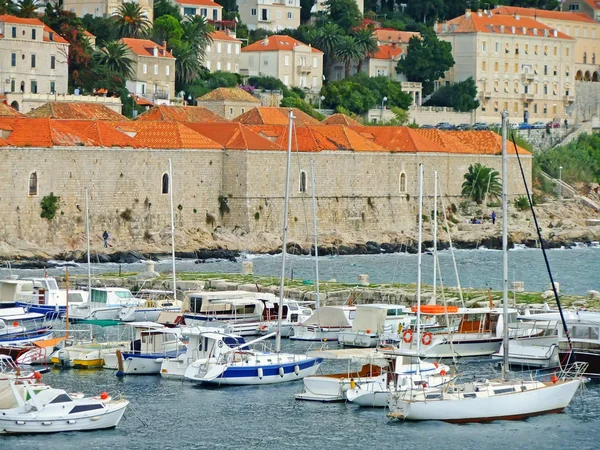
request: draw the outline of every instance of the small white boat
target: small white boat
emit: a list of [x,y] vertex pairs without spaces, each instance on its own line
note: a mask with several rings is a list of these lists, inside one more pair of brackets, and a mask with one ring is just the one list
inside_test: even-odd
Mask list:
[[28,329],[17,322],[19,321],[8,322],[8,323],[1,319],[0,320],[0,346],[13,346],[26,345],[38,341],[52,338],[53,334],[52,329],[44,326],[31,329]]
[[[285,299],[283,305],[283,311],[281,327],[281,337],[290,337],[292,331],[292,327],[305,321],[313,314],[313,310],[301,303],[294,300]],[[263,293],[256,297],[264,303],[264,308],[262,320],[259,324],[259,334],[262,335],[268,334],[276,331],[278,324],[278,311],[279,297],[272,294],[265,294]]]
[[32,312],[28,312],[25,308],[21,307],[14,307],[12,308],[4,308],[0,309],[0,319],[4,320],[9,323],[17,321],[24,322],[34,320],[38,320],[43,321],[45,317],[45,314]]
[[106,429],[116,427],[121,419],[129,402],[121,399],[113,401],[105,392],[97,397],[85,397],[73,394],[69,395],[63,390],[37,384],[32,379],[14,377],[0,383],[0,434],[27,434],[52,433],[70,431],[84,431]]
[[19,280],[7,280],[2,282],[2,289],[12,290],[14,302],[14,306],[26,308],[30,312],[40,313],[51,319],[58,317],[65,312],[67,299],[67,291],[59,288],[55,279],[51,277],[44,277],[42,278],[26,278]]
[[110,287],[106,288],[91,288],[91,295],[82,301],[72,302],[72,298],[77,291],[69,291],[69,303],[68,312],[69,320],[75,322],[81,320],[118,320],[121,309],[125,307],[137,307],[143,305],[144,300],[134,297],[130,290],[123,288]]
[[292,334],[289,338],[294,340],[315,341],[337,341],[339,332],[351,330],[353,321],[356,313],[356,307],[350,306],[324,306],[315,311],[310,318],[298,325],[292,326]]

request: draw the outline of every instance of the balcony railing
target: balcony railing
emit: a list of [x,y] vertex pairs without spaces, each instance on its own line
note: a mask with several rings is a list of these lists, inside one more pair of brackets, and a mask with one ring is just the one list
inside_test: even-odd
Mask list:
[[575,100],[575,95],[566,95],[564,96],[563,97],[563,101],[566,103],[573,103]]
[[300,65],[298,66],[297,67],[297,71],[299,74],[306,73],[310,73],[312,69],[313,68],[309,65]]

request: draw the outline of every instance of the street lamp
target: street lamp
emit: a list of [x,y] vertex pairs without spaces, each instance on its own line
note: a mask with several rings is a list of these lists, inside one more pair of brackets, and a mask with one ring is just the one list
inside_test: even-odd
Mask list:
[[563,167],[561,165],[559,168],[559,199],[562,199],[562,171]]
[[382,100],[382,104],[381,121],[383,122],[384,107],[385,101],[386,103],[388,99],[385,95]]
[[321,103],[324,99],[325,101],[325,96],[323,95],[322,94],[319,98],[319,110],[321,110]]

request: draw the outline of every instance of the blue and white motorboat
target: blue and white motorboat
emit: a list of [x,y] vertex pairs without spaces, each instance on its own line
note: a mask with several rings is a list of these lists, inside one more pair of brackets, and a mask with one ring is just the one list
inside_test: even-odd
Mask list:
[[52,338],[53,334],[52,330],[48,327],[40,327],[32,329],[28,329],[17,322],[12,323],[8,323],[1,319],[0,320],[0,346],[11,346],[29,344],[38,341]]
[[122,308],[143,306],[145,300],[134,297],[130,290],[124,288],[110,287],[105,287],[99,288],[95,287],[91,289],[91,295],[84,301],[75,303],[71,302],[71,291],[69,291],[69,320],[74,322],[82,320],[117,320]]
[[[24,307],[28,312],[44,314],[49,319],[54,319],[59,317],[65,312],[67,303],[67,291],[59,288],[55,279],[50,277],[44,277],[40,278],[31,278],[2,280],[2,296],[3,306],[8,306],[13,302],[16,307]],[[75,295],[68,300],[77,301],[76,295],[70,292],[68,296]]]
[[134,374],[141,374],[146,375],[159,373],[164,358],[176,358],[186,350],[186,346],[181,339],[182,335],[179,328],[168,328],[162,325],[151,322],[133,322],[126,325],[131,328],[134,335],[129,346],[129,350],[120,351],[121,363],[119,365],[119,354],[115,351],[104,355],[104,368],[117,370],[117,375]]

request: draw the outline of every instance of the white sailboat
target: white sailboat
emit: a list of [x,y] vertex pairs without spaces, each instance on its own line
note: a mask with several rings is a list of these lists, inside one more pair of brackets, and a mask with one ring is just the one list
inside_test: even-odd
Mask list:
[[[504,351],[503,376],[501,380],[486,380],[467,383],[452,383],[440,388],[429,388],[390,393],[388,400],[389,412],[388,417],[392,419],[413,420],[439,420],[458,423],[465,422],[485,422],[503,419],[520,419],[537,415],[562,412],[569,404],[583,381],[581,375],[588,364],[576,363],[569,369],[555,373],[549,381],[543,381],[507,378],[509,351]],[[507,216],[508,218],[506,135],[508,113],[504,110],[502,117],[502,223],[503,249],[503,303],[504,317],[508,316],[508,301]],[[503,326],[504,349],[509,349],[508,321],[504,321]]]

